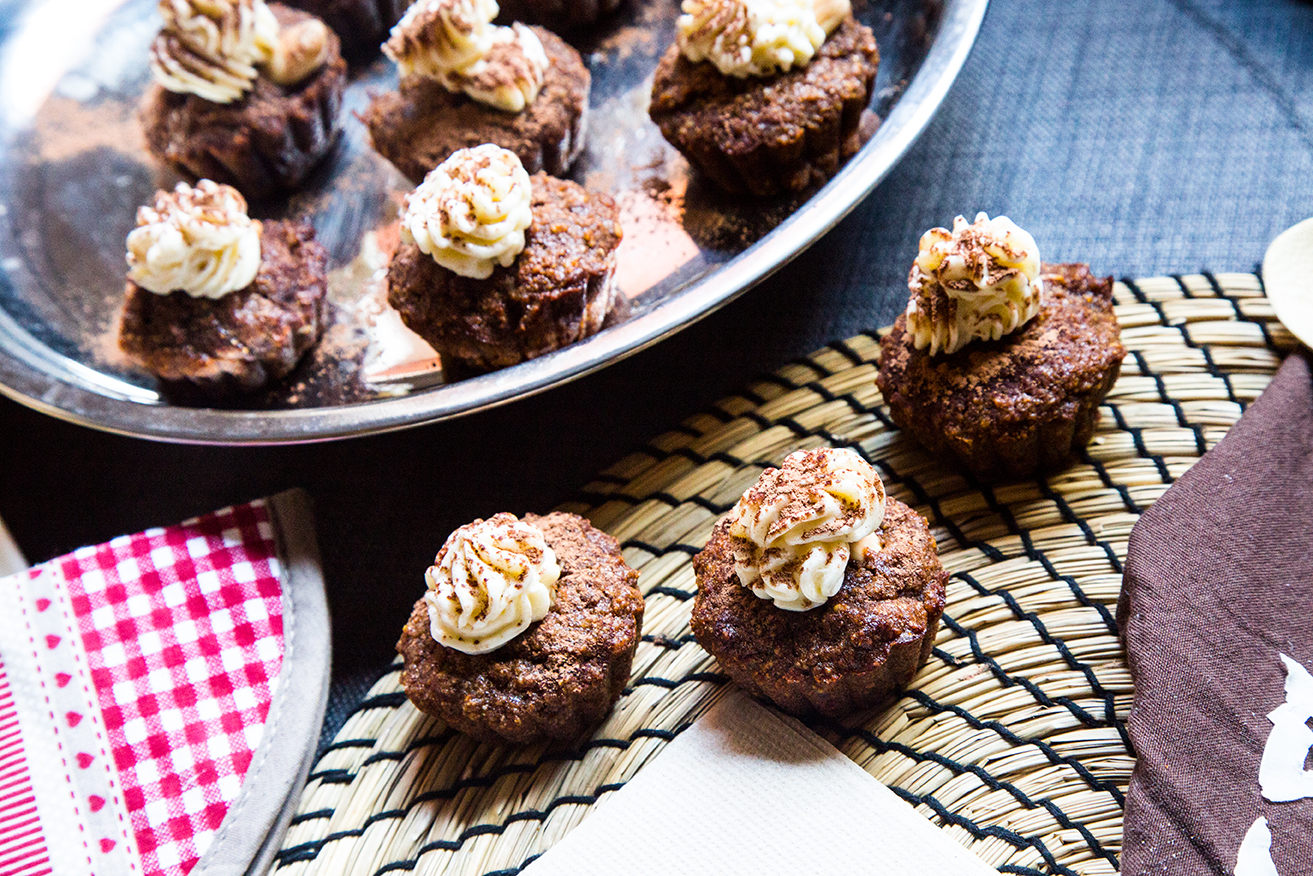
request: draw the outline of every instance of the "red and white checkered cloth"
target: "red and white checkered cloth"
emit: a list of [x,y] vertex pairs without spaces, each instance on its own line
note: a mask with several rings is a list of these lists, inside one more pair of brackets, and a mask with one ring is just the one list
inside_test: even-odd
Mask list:
[[267,506],[260,501],[80,550],[0,581],[0,874],[88,873],[181,876],[188,873],[215,839],[260,743],[283,661],[283,616],[279,566]]

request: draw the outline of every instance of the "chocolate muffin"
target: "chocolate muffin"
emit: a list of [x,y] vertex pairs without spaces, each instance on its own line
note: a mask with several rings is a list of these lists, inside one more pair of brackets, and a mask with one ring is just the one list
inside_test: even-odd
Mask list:
[[[337,119],[346,82],[347,66],[341,55],[339,38],[330,31],[324,63],[296,85],[279,85],[265,75],[256,76],[249,91],[229,103],[215,102],[195,94],[171,91],[154,82],[146,94],[140,115],[148,148],[157,157],[192,179],[206,178],[234,186],[250,199],[263,199],[286,191],[298,185],[333,146],[338,129]],[[307,13],[274,3],[269,5],[280,27],[286,29],[314,19]]]
[[928,450],[983,477],[1021,477],[1063,465],[1092,437],[1101,401],[1117,379],[1124,352],[1113,307],[1112,278],[1096,278],[1084,264],[1044,264],[1040,272],[1044,287],[1044,301],[1037,315],[1018,330],[997,340],[970,344],[948,355],[933,356],[913,345],[904,313],[881,343],[881,359],[877,381],[895,423],[915,436]]
[[463,276],[438,264],[413,243],[402,243],[388,268],[388,300],[409,328],[433,346],[447,367],[457,364],[478,372],[507,367],[560,348],[599,331],[617,296],[614,280],[615,253],[621,239],[618,207],[608,195],[588,192],[578,184],[539,173],[532,177],[532,223],[524,233],[524,249],[509,266],[496,266],[487,278]]
[[508,21],[524,21],[543,25],[555,31],[570,31],[591,26],[617,9],[621,4],[621,0],[500,0],[501,13],[499,17]]
[[818,713],[835,718],[879,703],[908,682],[930,654],[945,602],[946,573],[941,566],[927,522],[902,502],[886,498],[883,518],[876,532],[882,547],[849,559],[839,590],[822,605],[805,611],[782,610],[743,585],[735,569],[735,556],[730,517],[720,520],[705,548],[692,559],[699,584],[691,620],[694,636],[737,684],[788,712],[804,716]]
[[288,5],[301,9],[322,20],[335,32],[341,41],[343,54],[354,62],[366,61],[378,55],[380,44],[386,39],[389,29],[399,20],[409,4],[404,0],[288,0]]
[[428,603],[419,599],[396,647],[404,659],[402,686],[414,706],[481,740],[523,743],[546,739],[568,741],[599,723],[612,708],[628,682],[634,650],[640,636],[644,602],[637,587],[638,573],[625,564],[616,541],[576,515],[558,512],[542,516],[527,514],[523,521],[539,527],[560,568],[553,607],[517,637],[489,652],[471,654],[440,644],[433,638]]
[[[420,75],[403,76],[399,92],[375,96],[363,117],[375,149],[412,181],[419,183],[425,175],[457,150],[491,142],[516,154],[530,174],[540,171],[563,176],[583,149],[591,77],[578,52],[548,30],[533,27],[549,62],[536,98],[520,112],[508,112],[449,89],[434,79]],[[496,60],[495,54],[489,54],[489,63]]]
[[807,64],[766,78],[726,76],[707,60],[692,62],[674,45],[667,51],[656,69],[649,112],[665,138],[699,171],[729,192],[768,195],[801,191],[828,178],[861,147],[860,119],[869,102],[880,57],[872,32],[849,14],[832,32]]
[[269,221],[262,223],[260,265],[254,281],[247,287],[217,299],[197,298],[179,290],[163,295],[146,290],[129,280],[119,330],[119,346],[131,361],[178,390],[212,396],[255,390],[288,374],[319,337],[323,329],[328,255],[323,246],[314,241],[315,231],[308,223]]

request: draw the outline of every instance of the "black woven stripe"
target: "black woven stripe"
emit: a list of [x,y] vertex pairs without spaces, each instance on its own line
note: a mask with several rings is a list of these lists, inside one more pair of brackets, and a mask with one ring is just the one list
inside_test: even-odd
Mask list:
[[[361,836],[371,826],[379,821],[405,818],[415,806],[438,800],[449,799],[465,789],[489,787],[505,776],[533,771],[548,763],[559,761],[580,760],[590,751],[597,748],[627,749],[635,739],[644,738],[672,739],[690,726],[692,722],[684,722],[672,731],[637,730],[628,740],[608,739],[592,739],[576,750],[547,753],[532,763],[506,764],[484,775],[459,780],[449,787],[426,792],[411,799],[404,808],[377,813],[371,816],[359,827],[333,833],[324,837],[280,850],[275,859],[279,866],[294,862],[314,859],[325,845],[336,840]],[[518,820],[530,820],[544,817],[557,806],[569,802],[595,802],[596,796],[591,799],[574,796],[565,796],[554,799],[543,811],[532,810],[511,815],[500,829],[494,825],[479,825],[468,829],[480,833],[501,832],[505,825]],[[619,788],[621,784],[599,786],[596,795]],[[460,842],[474,835],[467,831],[461,838]],[[398,868],[395,863],[377,872]],[[414,866],[413,860],[409,866],[398,867],[407,870]],[[331,815],[334,810],[320,810]],[[458,844],[449,848],[460,848]],[[420,854],[429,849],[425,847]]]
[[374,695],[362,700],[351,713],[353,714],[377,708],[396,708],[402,705],[406,700],[405,693],[398,691]]
[[735,415],[715,405],[701,410],[698,414],[712,417],[723,425],[733,420]]
[[[1208,449],[1202,425],[1190,423],[1184,409],[1179,400],[1171,396],[1166,386],[1164,377],[1161,373],[1153,371],[1148,365],[1141,351],[1130,351],[1143,375],[1152,377],[1155,382],[1161,403],[1171,406],[1175,413],[1179,427],[1191,430],[1195,436],[1198,455],[1202,456]],[[1196,349],[1204,350],[1194,344],[1184,326],[1179,326],[1181,333],[1187,345]],[[1211,356],[1205,351],[1206,361],[1211,362]]]
[[334,742],[323,750],[320,757],[334,751],[355,748],[371,748],[376,744],[377,740],[360,738],[361,739],[349,739]]
[[[767,384],[775,386],[782,390],[782,394],[796,390],[799,386],[795,382],[777,373],[772,372],[768,374],[759,376],[752,381],[753,384]],[[762,404],[767,403],[767,400],[763,400]],[[816,370],[814,366],[812,370]]]
[[335,811],[334,809],[328,808],[295,815],[289,822],[289,826],[294,826],[308,821],[326,818],[331,818]]
[[1078,452],[1080,459],[1093,468],[1103,484],[1119,493],[1126,509],[1130,512],[1137,515],[1142,514],[1144,509],[1139,506],[1132,497],[1128,487],[1113,480],[1103,463],[1090,454],[1087,447],[1081,447]]
[[1131,435],[1138,456],[1152,460],[1158,470],[1163,483],[1168,484],[1173,483],[1173,479],[1163,457],[1149,451],[1144,441],[1141,428],[1129,426],[1118,405],[1105,402],[1105,406],[1112,412],[1119,429]]
[[1039,477],[1038,482],[1042,496],[1054,503],[1063,519],[1067,522],[1078,526],[1090,545],[1103,548],[1110,565],[1116,573],[1121,574],[1123,570],[1123,565],[1112,546],[1107,540],[1100,539],[1086,520],[1082,517],[1077,515],[1065,498],[1051,487],[1046,477]]
[[[913,806],[924,804],[945,822],[963,828],[979,839],[990,837],[1004,840],[1016,848],[1034,848],[1050,867],[1051,872],[1063,876],[1080,876],[1076,872],[1058,863],[1054,856],[1040,838],[1024,836],[1008,829],[993,825],[983,827],[951,811],[931,795],[918,795],[896,786],[890,786],[891,790]],[[1022,872],[1033,872],[1045,876],[1041,871],[1030,871],[1023,868],[1017,868]]]
[[1194,292],[1190,289],[1184,281],[1183,275],[1179,274],[1170,274],[1171,278],[1176,282],[1184,297],[1188,299],[1193,299],[1197,297]]
[[[1221,284],[1211,272],[1202,273],[1218,294],[1230,301],[1237,320],[1253,324],[1259,328],[1263,336],[1265,344],[1269,349],[1278,350],[1279,348],[1275,341],[1266,322],[1262,320],[1258,320],[1245,315],[1240,305],[1240,299],[1226,294],[1222,289]],[[1260,290],[1266,297],[1266,289],[1260,264],[1255,267],[1254,273],[1259,282]]]
[[475,825],[462,832],[456,840],[440,840],[428,843],[419,849],[415,858],[405,861],[391,863],[375,871],[374,876],[382,876],[387,873],[401,870],[410,871],[414,869],[420,857],[432,851],[458,851],[468,839],[484,835],[501,835],[508,826],[519,821],[543,821],[558,807],[564,805],[593,805],[602,794],[619,789],[624,783],[616,783],[599,786],[592,795],[578,795],[558,797],[552,801],[541,811],[534,810],[517,813],[511,816],[501,825]]
[[883,480],[887,482],[904,486],[912,493],[918,503],[928,507],[936,524],[944,527],[961,548],[973,547],[980,550],[990,559],[994,561],[1005,559],[1007,555],[989,543],[968,538],[951,518],[943,512],[938,500],[934,497],[914,478],[902,475],[886,461],[873,459],[864,449],[857,445],[852,445],[852,449],[857,452],[870,464],[879,469]]
[[1135,358],[1137,365],[1142,375],[1147,376],[1153,379],[1159,396],[1160,403],[1168,405],[1174,408],[1178,423],[1183,428],[1188,428],[1189,424],[1185,414],[1179,402],[1169,392],[1165,384],[1164,376],[1160,373],[1153,370],[1148,364],[1142,352],[1138,350],[1130,350],[1130,354]]
[[[406,757],[408,751],[382,751],[372,755],[362,762],[361,767],[368,766],[378,762],[395,761],[399,762]],[[357,773],[353,772],[353,776]]]
[[672,587],[658,586],[648,590],[646,595],[664,595],[672,597],[681,601],[686,601],[694,597],[695,593]]
[[803,388],[816,394],[826,403],[831,403],[838,400],[847,400],[846,397],[836,395],[817,381],[813,381],[803,385]]
[[677,734],[673,731],[664,730],[656,728],[640,728],[633,733],[631,738],[635,739],[640,738],[655,738],[670,741],[674,739]]
[[[1092,726],[1110,725],[1116,721],[1115,699],[1113,694],[1105,689],[1091,668],[1077,659],[1071,653],[1064,640],[1051,634],[1037,614],[1025,611],[1012,594],[1005,590],[990,590],[968,573],[958,572],[953,576],[965,581],[980,594],[996,596],[1004,602],[1018,620],[1024,620],[1031,624],[1043,642],[1055,648],[1070,668],[1081,673],[1085,678],[1093,693],[1103,699],[1105,706],[1105,721],[1100,721],[1072,703],[1069,708],[1078,719]],[[984,662],[997,670],[995,674],[1002,680],[1009,679],[1022,686],[1047,705],[1052,705],[1055,701],[1048,700],[1047,696],[1026,679],[1009,675],[990,658],[986,657]],[[1116,635],[1115,619],[1111,631]]]
[[773,422],[755,410],[742,413],[741,418],[749,421],[758,427],[759,430],[766,431],[779,423]]
[[[833,373],[808,357],[803,356],[792,359],[788,362],[786,367],[805,367],[819,377],[829,376]],[[795,389],[798,387],[796,380],[793,384]]]
[[[1027,809],[1045,808],[1061,827],[1078,831],[1084,837],[1091,851],[1118,866],[1117,858],[1100,844],[1083,824],[1073,819],[1049,799],[1035,800],[1010,782],[995,777],[979,765],[965,764],[939,754],[928,752],[919,752],[903,744],[886,742],[868,731],[860,730],[854,733],[850,731],[846,736],[856,736],[879,753],[893,751],[919,763],[930,762],[951,770],[957,774],[968,773],[974,775],[992,791],[1005,791]],[[1057,752],[1046,752],[1046,757]]]
[[1134,281],[1128,278],[1123,278],[1122,282],[1130,289],[1138,302],[1150,306],[1155,312],[1158,318],[1159,324],[1166,327],[1172,327],[1170,319],[1166,314],[1162,302],[1157,300],[1151,299],[1144,293]]
[[1143,292],[1131,277],[1121,277],[1120,282],[1127,287],[1138,302],[1143,303],[1147,303],[1147,298]]
[[645,676],[631,682],[626,691],[631,691],[635,688],[643,686],[655,686],[667,689],[673,689],[686,683],[698,682],[724,683],[729,680],[728,676],[721,673],[709,672],[696,672],[679,679],[669,679],[653,676]]
[[977,663],[988,668],[993,676],[1005,687],[1018,686],[1025,690],[1042,705],[1050,708],[1060,706],[1066,709],[1084,725],[1094,727],[1107,726],[1108,722],[1097,718],[1069,698],[1065,697],[1051,698],[1036,684],[1023,676],[1015,676],[1010,674],[990,656],[980,648],[974,632],[945,616],[943,622],[957,634],[967,638],[970,644]]
[[494,871],[484,874],[484,876],[517,876],[521,871],[538,858],[541,857],[541,852],[530,856],[517,866],[512,868]]
[[673,551],[682,552],[692,556],[700,552],[701,548],[695,546],[677,543],[661,548],[638,539],[630,539],[620,544],[622,549],[635,548],[657,556]]
[[676,639],[672,639],[665,636],[650,634],[645,634],[641,637],[642,641],[650,643],[666,649],[676,650],[689,643],[696,641],[695,637],[691,634],[687,634]]
[[943,662],[952,667],[960,667],[966,665],[965,663],[942,649],[936,647],[932,649],[932,654]]
[[[992,590],[984,586],[972,576],[964,572],[956,572],[953,576],[965,581],[979,593],[999,597],[1018,620],[1024,620],[1031,624],[1045,644],[1049,644],[1057,650],[1069,667],[1084,676],[1093,693],[1103,699],[1105,708],[1105,721],[1108,726],[1116,722],[1115,696],[1104,688],[1091,667],[1077,659],[1070,651],[1064,640],[1051,634],[1036,613],[1025,611],[1012,594],[1005,590]],[[1116,621],[1104,609],[1103,614],[1112,634],[1117,635]],[[1080,717],[1085,711],[1080,709],[1080,714],[1072,712],[1085,723],[1098,726],[1102,723],[1091,716],[1088,720]],[[1029,682],[1016,677],[1016,682],[1031,690]]]
[[867,364],[869,360],[864,358],[848,344],[847,340],[840,340],[827,345],[827,348],[836,352],[845,357],[854,367]]
[[345,769],[331,769],[310,773],[307,778],[307,784],[317,781],[323,784],[350,784],[354,778],[354,773]]
[[359,770],[378,762],[395,761],[400,761],[413,752],[421,748],[444,743],[455,735],[455,730],[448,729],[436,735],[422,737],[409,743],[403,751],[386,751],[375,753],[364,760],[353,774],[358,774]]
[[[1202,456],[1208,449],[1203,426],[1190,423],[1181,403],[1169,393],[1162,374],[1151,369],[1141,351],[1133,350],[1129,352],[1134,356],[1141,373],[1154,379],[1161,402],[1169,405],[1174,409],[1179,427],[1191,429],[1195,436],[1198,455]],[[1176,326],[1187,346],[1200,352],[1211,375],[1223,380],[1232,401],[1239,403],[1228,375],[1221,371],[1213,360],[1211,353],[1206,346],[1197,344],[1190,335],[1187,324]],[[1178,275],[1173,275],[1182,289],[1187,289]]]
[[[672,508],[676,508],[685,503],[695,504],[717,515],[722,515],[732,508],[734,503],[724,504],[717,504],[704,497],[696,495],[690,496],[682,500],[664,491],[660,491],[641,498],[622,493],[608,494],[592,494],[592,497],[606,501],[620,501],[631,506],[635,506],[649,500],[655,500]],[[581,495],[581,491],[576,491],[575,498],[577,502]]]
[[[739,397],[758,407],[766,404],[769,400],[755,391],[750,386],[742,389],[738,392]],[[769,381],[769,375],[755,379],[753,382]]]
[[908,690],[904,695],[937,712],[946,712],[956,715],[976,730],[991,730],[1014,746],[1030,746],[1044,754],[1051,764],[1067,766],[1074,770],[1091,789],[1103,791],[1113,797],[1121,808],[1125,807],[1124,795],[1113,783],[1100,781],[1079,759],[1063,756],[1042,739],[1025,739],[997,721],[983,721],[959,706],[939,703],[919,690]]
[[1118,630],[1115,619],[1103,603],[1090,599],[1072,576],[1061,574],[1046,554],[1035,545],[1030,532],[1019,524],[1010,507],[999,501],[996,494],[991,486],[979,482],[973,476],[967,475],[967,482],[984,497],[989,508],[1003,520],[1009,531],[1020,538],[1026,556],[1040,564],[1052,579],[1066,584],[1082,605],[1093,608],[1098,612],[1111,633],[1117,636]]
[[[1199,345],[1195,348],[1200,351],[1205,361],[1206,368],[1212,376],[1221,380],[1226,388],[1229,401],[1239,406],[1242,411],[1248,406],[1237,395],[1230,374],[1222,370],[1216,363],[1208,345]],[[1194,344],[1193,340],[1187,337],[1189,343]]]

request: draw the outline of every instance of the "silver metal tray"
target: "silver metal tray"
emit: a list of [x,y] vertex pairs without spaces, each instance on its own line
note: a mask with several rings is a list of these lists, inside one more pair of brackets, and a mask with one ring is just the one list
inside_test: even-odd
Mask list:
[[573,39],[593,73],[588,147],[570,175],[591,188],[611,192],[621,204],[626,237],[618,258],[622,305],[613,323],[589,339],[524,364],[489,374],[416,388],[368,383],[361,376],[370,337],[369,301],[378,266],[376,241],[386,240],[407,182],[369,147],[366,130],[354,116],[374,93],[396,87],[392,65],[383,59],[355,72],[347,94],[343,136],[332,156],[302,190],[283,203],[252,206],[256,216],[308,215],[331,255],[330,299],[335,323],[315,351],[280,385],[221,407],[192,407],[162,395],[154,379],[124,363],[114,341],[123,288],[124,244],[138,205],[177,179],[148,156],[135,112],[148,79],[145,51],[158,26],[154,0],[37,0],[16,14],[0,37],[0,392],[46,413],[100,429],[169,441],[238,444],[318,441],[400,428],[497,405],[588,373],[657,341],[742,293],[804,249],[841,219],[885,176],[925,127],[963,64],[978,31],[988,0],[854,0],[855,12],[876,34],[882,58],[871,108],[874,135],[831,182],[799,198],[762,201],[724,197],[694,176],[645,115],[655,61],[672,41],[678,0],[634,0],[594,32]]

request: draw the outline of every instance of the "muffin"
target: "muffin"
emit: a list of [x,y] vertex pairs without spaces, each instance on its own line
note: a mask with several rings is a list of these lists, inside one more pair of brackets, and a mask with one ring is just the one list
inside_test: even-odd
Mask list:
[[517,24],[507,27],[490,25],[498,10],[496,0],[419,0],[395,27],[383,51],[398,64],[401,77],[399,92],[376,96],[363,116],[375,149],[415,183],[455,151],[491,142],[515,153],[528,171],[564,175],[583,148],[591,77],[578,52],[547,30]]
[[396,647],[404,659],[402,686],[415,707],[480,740],[522,743],[544,740],[570,740],[599,723],[614,705],[628,681],[635,647],[640,636],[644,602],[637,586],[638,573],[625,564],[616,541],[576,515],[558,512],[542,516],[527,514],[522,521],[507,512],[460,527],[446,540],[426,575],[428,590],[417,603]]
[[930,654],[945,601],[946,578],[926,521],[903,503],[887,497],[877,472],[851,449],[822,448],[790,454],[778,469],[769,467],[714,530],[705,548],[693,560],[698,586],[691,620],[694,636],[738,685],[792,714],[837,717],[878,704],[908,682]]
[[120,348],[134,364],[156,375],[167,387],[214,396],[257,389],[288,374],[321,334],[327,283],[327,251],[314,240],[314,229],[306,223],[249,220],[243,196],[231,187],[202,179],[195,188],[180,182],[173,192],[158,192],[153,205],[139,208],[136,229],[127,236],[128,280],[118,339]]
[[684,0],[677,45],[669,48],[656,69],[649,112],[665,138],[699,171],[729,192],[768,195],[801,191],[828,178],[861,146],[860,119],[868,104],[880,57],[872,31],[855,20],[846,0],[750,0]]
[[1033,237],[1002,216],[992,220],[982,212],[972,224],[957,216],[952,232],[939,227],[924,234],[909,279],[911,299],[882,344],[877,384],[890,408],[892,419],[933,453],[984,477],[1023,477],[1060,466],[1089,441],[1097,421],[1099,406],[1117,378],[1124,353],[1113,305],[1111,277],[1098,279],[1082,264],[1042,264]]
[[459,151],[432,172],[418,188],[406,197],[400,245],[387,269],[388,299],[410,329],[432,345],[448,368],[454,365],[480,372],[517,364],[574,342],[598,331],[616,300],[615,256],[621,237],[617,206],[610,196],[588,192],[575,183],[539,173],[530,178],[514,154],[491,144]]
[[341,40],[343,54],[354,62],[364,62],[376,56],[391,27],[401,18],[409,4],[404,0],[288,0],[288,5],[301,9],[323,21]]
[[146,94],[141,113],[147,144],[153,155],[193,179],[204,178],[236,187],[249,199],[263,199],[297,186],[332,147],[338,130],[337,119],[346,82],[346,62],[341,58],[339,40],[321,21],[301,11],[259,0],[160,0],[165,25],[151,45],[150,62],[155,81]]

